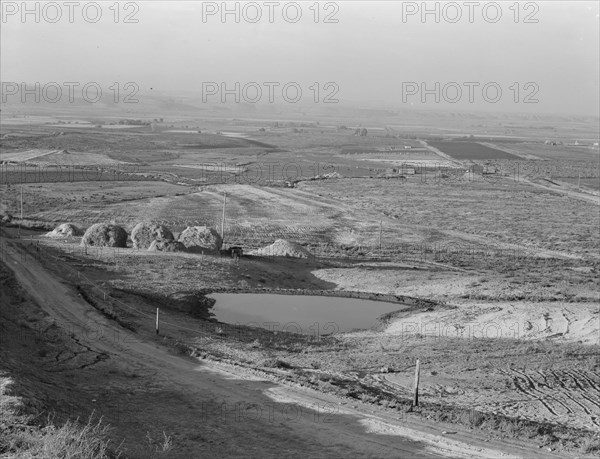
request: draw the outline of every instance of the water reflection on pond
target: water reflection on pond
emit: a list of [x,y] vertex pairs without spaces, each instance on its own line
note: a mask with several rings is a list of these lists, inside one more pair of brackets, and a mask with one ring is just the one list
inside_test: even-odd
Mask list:
[[357,329],[368,329],[375,325],[378,317],[386,313],[403,309],[406,305],[361,299],[319,296],[263,294],[244,293],[240,294],[226,293],[210,294],[217,302],[211,310],[217,320],[231,324],[249,325],[279,331],[285,331],[313,335],[317,334],[322,335],[339,332],[351,331]]

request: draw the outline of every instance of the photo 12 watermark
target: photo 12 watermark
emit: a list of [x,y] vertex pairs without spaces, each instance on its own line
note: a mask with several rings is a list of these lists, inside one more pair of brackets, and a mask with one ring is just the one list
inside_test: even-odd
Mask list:
[[268,335],[282,333],[289,333],[297,335],[303,335],[312,341],[320,341],[322,338],[340,333],[341,329],[337,323],[332,321],[324,323],[320,323],[316,321],[312,323],[301,324],[293,321],[283,323],[274,321],[266,321],[262,322],[257,322],[237,323],[233,325],[233,334],[243,334],[249,328],[256,332]]
[[0,1],[1,22],[5,24],[17,22],[22,23],[47,23],[51,24],[62,23],[75,23],[79,22],[95,24],[101,22],[109,22],[127,24],[136,24],[140,22],[138,14],[140,10],[139,3],[130,1],[96,2],[63,1],[59,2],[51,1],[47,2],[33,1]]
[[217,102],[225,103],[229,102],[254,104],[259,103],[284,103],[293,104],[301,102],[308,102],[330,104],[338,103],[340,99],[336,97],[340,89],[338,84],[330,81],[325,83],[315,82],[309,85],[303,85],[295,81],[281,82],[274,81],[252,82],[202,82],[202,103]]
[[540,102],[537,96],[540,90],[539,84],[532,81],[520,83],[516,81],[509,85],[504,85],[495,81],[485,82],[468,81],[458,82],[423,82],[410,81],[402,83],[402,104],[419,102],[423,104],[433,102],[437,104],[444,103],[452,104],[461,103],[484,103],[495,104],[500,102],[504,99],[508,99],[515,104],[535,104]]
[[461,23],[482,23],[495,24],[503,21],[525,24],[538,24],[540,7],[537,2],[481,2],[475,1],[451,2],[430,1],[412,2],[401,2],[403,23],[448,23],[452,24]]
[[256,163],[246,164],[220,162],[200,163],[194,166],[194,170],[197,175],[196,180],[202,182],[202,185],[226,183],[266,184],[280,182],[290,183],[303,178],[327,177],[339,172],[339,165],[331,163],[311,162],[307,163],[270,161],[261,161]]
[[55,183],[94,182],[109,182],[140,181],[144,179],[140,171],[140,165],[133,163],[117,163],[113,165],[100,164],[96,165],[90,164],[47,164],[13,163],[0,160],[0,184],[7,185],[42,183]]
[[0,85],[0,92],[2,103],[47,103],[51,104],[58,103],[68,103],[72,104],[81,101],[92,104],[102,101],[107,102],[133,104],[139,103],[137,96],[140,88],[136,82],[114,82],[108,85],[103,85],[97,82],[78,82],[74,81],[54,82],[36,82],[30,83],[24,82],[2,81]]
[[[549,178],[565,172],[537,162],[524,160],[492,165],[471,164],[450,166],[446,163],[430,162],[426,164],[416,164],[410,161],[393,163],[375,170],[366,170],[363,175],[350,176],[345,178],[362,177],[391,180],[399,187],[449,185],[475,186],[479,184],[519,183],[538,178]],[[224,162],[200,162],[193,165],[193,179],[189,180],[188,185],[204,186],[215,184],[264,184],[294,187],[302,181],[332,180],[344,178],[344,172],[352,169],[346,164],[339,164],[329,162],[259,161],[247,164]],[[41,162],[11,160],[0,158],[0,183],[9,185],[31,183],[102,181],[144,181],[144,168],[140,163],[80,164],[58,160],[50,164],[42,157]],[[569,168],[569,177],[584,179],[598,179],[593,168],[593,163],[585,163]],[[126,119],[119,121],[119,125],[153,129],[153,120]],[[99,129],[112,126],[97,125],[89,127]],[[69,124],[58,124],[67,129]]]
[[310,21],[314,23],[331,24],[339,24],[339,16],[340,6],[338,2],[280,2],[276,1],[258,2],[230,2],[201,2],[202,23],[218,22],[223,23],[271,24],[278,23],[294,24],[303,21]]
[[299,422],[303,419],[321,424],[329,424],[337,422],[336,415],[339,411],[339,407],[333,403],[329,402],[317,403],[306,406],[290,403],[282,403],[272,402],[260,403],[244,401],[224,402],[201,402],[200,407],[200,415],[198,419],[202,422],[218,420],[224,423],[254,422],[283,423]]

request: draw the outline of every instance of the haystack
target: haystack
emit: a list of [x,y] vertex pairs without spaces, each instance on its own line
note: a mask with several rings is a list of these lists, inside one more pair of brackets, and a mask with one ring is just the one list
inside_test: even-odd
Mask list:
[[199,253],[203,251],[208,252],[218,252],[222,245],[222,238],[214,229],[204,226],[194,226],[192,227],[187,227],[179,236],[178,241],[182,243],[187,249],[187,251]]
[[13,220],[13,216],[12,215],[8,213],[3,211],[0,215],[0,223],[4,224],[8,224],[9,223]]
[[297,258],[311,258],[312,254],[307,249],[296,243],[283,239],[279,239],[270,245],[250,252],[250,255],[268,256],[292,257]]
[[112,224],[99,223],[93,225],[87,229],[81,241],[81,245],[114,247],[127,247],[127,232],[120,226]]
[[181,252],[186,251],[186,247],[181,243],[177,241],[171,240],[153,240],[149,247],[148,251],[173,252]]
[[172,233],[169,229],[162,225],[153,223],[141,222],[134,227],[131,233],[131,238],[133,242],[133,247],[136,248],[145,249],[149,248],[153,241],[172,241],[174,238]]
[[64,238],[78,236],[83,236],[83,231],[76,226],[69,223],[65,223],[60,225],[50,232],[45,234],[46,237],[55,238]]

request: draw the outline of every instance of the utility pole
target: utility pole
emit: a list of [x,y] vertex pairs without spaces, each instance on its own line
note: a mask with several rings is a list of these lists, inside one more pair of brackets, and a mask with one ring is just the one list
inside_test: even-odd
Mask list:
[[20,205],[21,203],[20,210],[20,217],[18,233],[18,237],[21,238],[21,223],[23,219],[23,185],[21,185],[20,196]]
[[418,389],[420,377],[420,362],[418,358],[416,361],[415,375],[414,388],[414,395],[413,406],[418,406]]
[[580,184],[581,178],[581,172],[579,172],[578,179],[578,190],[579,192],[581,188]]
[[224,192],[223,205],[222,213],[221,232],[222,239],[223,245],[224,247],[225,235],[224,231],[225,225],[225,218],[226,198],[226,192]]
[[382,244],[382,220],[380,220],[379,231],[379,250],[381,256]]
[[156,320],[155,327],[156,335],[160,334],[159,333],[159,308],[157,308],[156,311]]

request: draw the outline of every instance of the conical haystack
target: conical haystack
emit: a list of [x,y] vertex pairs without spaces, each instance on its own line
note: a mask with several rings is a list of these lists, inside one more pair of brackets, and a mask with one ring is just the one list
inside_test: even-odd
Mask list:
[[112,224],[99,223],[93,225],[87,229],[82,239],[81,244],[82,246],[119,247],[127,247],[127,232],[120,226]]
[[294,258],[312,258],[313,255],[306,249],[299,244],[283,239],[279,239],[270,245],[250,252],[249,255],[268,256],[293,257]]
[[158,224],[146,222],[141,222],[134,227],[131,233],[131,237],[134,248],[146,249],[149,248],[153,241],[166,241],[174,239],[172,232],[165,226]]
[[193,227],[187,227],[179,236],[178,241],[182,243],[187,249],[187,251],[199,253],[203,251],[206,252],[218,252],[222,245],[222,238],[214,229],[204,226],[195,226]]
[[60,225],[50,232],[45,234],[46,237],[55,238],[62,238],[79,236],[83,236],[83,231],[76,226],[69,223],[65,223]]

